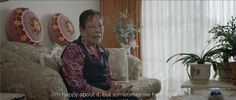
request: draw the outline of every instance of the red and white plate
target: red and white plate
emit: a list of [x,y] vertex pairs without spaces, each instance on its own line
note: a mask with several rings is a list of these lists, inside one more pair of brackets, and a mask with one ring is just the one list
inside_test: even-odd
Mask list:
[[17,8],[12,11],[9,17],[7,25],[8,35],[11,40],[14,41],[26,43],[33,45],[35,45],[42,41],[43,34],[42,31],[42,27],[38,18],[29,8],[25,8],[22,7],[18,8]]
[[50,35],[52,39],[52,40],[61,45],[65,45],[73,41],[74,39],[75,33],[73,24],[69,19],[69,18],[61,13],[56,13],[54,14],[53,14],[50,20],[49,25],[49,29]]

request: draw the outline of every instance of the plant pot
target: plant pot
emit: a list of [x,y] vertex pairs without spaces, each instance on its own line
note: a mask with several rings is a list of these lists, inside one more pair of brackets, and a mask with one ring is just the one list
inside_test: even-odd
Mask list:
[[232,81],[233,85],[235,85],[236,87],[236,62],[232,62],[231,61],[230,66],[232,70]]
[[190,64],[190,75],[192,83],[207,83],[209,79],[210,75],[210,70],[211,64]]
[[224,81],[231,82],[232,76],[232,70],[230,66],[230,63],[222,63],[218,66],[219,70],[219,79],[220,81]]

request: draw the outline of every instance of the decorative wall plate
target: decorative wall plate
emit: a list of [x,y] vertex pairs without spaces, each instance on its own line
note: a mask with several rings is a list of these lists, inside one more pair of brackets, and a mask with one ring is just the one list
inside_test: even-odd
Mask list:
[[26,43],[33,45],[35,45],[41,42],[43,36],[42,29],[40,22],[38,18],[30,9],[21,7],[22,8],[17,8],[12,11],[9,17],[8,22],[7,28],[8,32],[8,35],[11,40],[14,41]]
[[74,27],[72,23],[67,16],[65,16],[61,13],[57,13],[53,14],[51,19],[49,23],[49,29],[50,35],[52,39],[52,40],[61,45],[65,45],[73,41],[75,33],[74,31]]

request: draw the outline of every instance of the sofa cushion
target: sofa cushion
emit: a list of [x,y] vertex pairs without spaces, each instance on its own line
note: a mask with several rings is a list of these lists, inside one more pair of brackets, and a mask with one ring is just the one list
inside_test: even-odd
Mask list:
[[108,48],[109,54],[109,65],[111,69],[112,73],[112,77],[118,81],[127,81],[128,79],[128,62],[127,55],[125,49],[121,48]]
[[20,56],[16,53],[11,51],[4,48],[1,48],[0,53],[0,66],[5,63],[19,61],[24,61],[24,58]]
[[62,63],[61,58],[61,54],[63,53],[64,49],[64,47],[57,45],[51,50],[50,51],[52,52],[41,52],[40,57],[40,63],[41,65],[49,67],[57,71],[59,71],[60,67]]
[[67,92],[66,88],[60,76],[56,71],[46,67],[44,67],[37,63],[30,61],[16,61],[14,62],[6,63],[0,66],[0,75],[2,80],[4,80],[5,81],[1,81],[0,88],[1,91],[17,93],[22,93],[26,94],[27,99],[32,100],[67,100],[67,98],[56,95],[54,94],[57,93],[67,93]]
[[130,81],[131,80],[138,80],[141,76],[141,71],[142,67],[141,69],[142,65],[140,59],[137,58],[137,57],[130,55],[126,56],[128,57],[128,73],[129,77],[128,75]]
[[12,51],[16,53],[25,59],[25,60],[29,60],[33,61],[38,62],[39,53],[37,49],[34,49],[36,48],[32,46],[24,43],[16,42],[1,42],[1,46],[0,47],[3,48],[7,49],[8,50]]
[[[60,50],[56,50],[51,51],[51,50],[45,47],[37,45],[36,47],[23,43],[17,42],[1,42],[1,43],[0,47],[9,50],[6,52],[10,52],[11,51],[18,55],[26,60],[35,62],[53,69],[58,71],[58,66],[60,63],[60,59],[58,55],[62,52],[61,47]],[[57,47],[55,48],[59,48],[60,47]],[[54,52],[55,51],[55,54]]]

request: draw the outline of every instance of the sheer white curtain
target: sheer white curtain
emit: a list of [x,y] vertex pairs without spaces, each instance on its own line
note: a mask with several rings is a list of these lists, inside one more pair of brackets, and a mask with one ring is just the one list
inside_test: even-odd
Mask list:
[[143,66],[143,76],[148,77],[156,78],[161,80],[162,87],[161,91],[158,95],[158,100],[167,100],[170,96],[183,94],[187,91],[180,88],[181,84],[188,79],[186,72],[185,67],[179,63],[171,66],[172,63],[166,63],[166,61],[171,55],[182,52],[187,52],[200,53],[207,45],[207,41],[211,36],[208,32],[214,24],[225,24],[232,16],[236,16],[236,1],[232,0],[195,0],[175,0],[142,0],[142,39],[141,41]]

